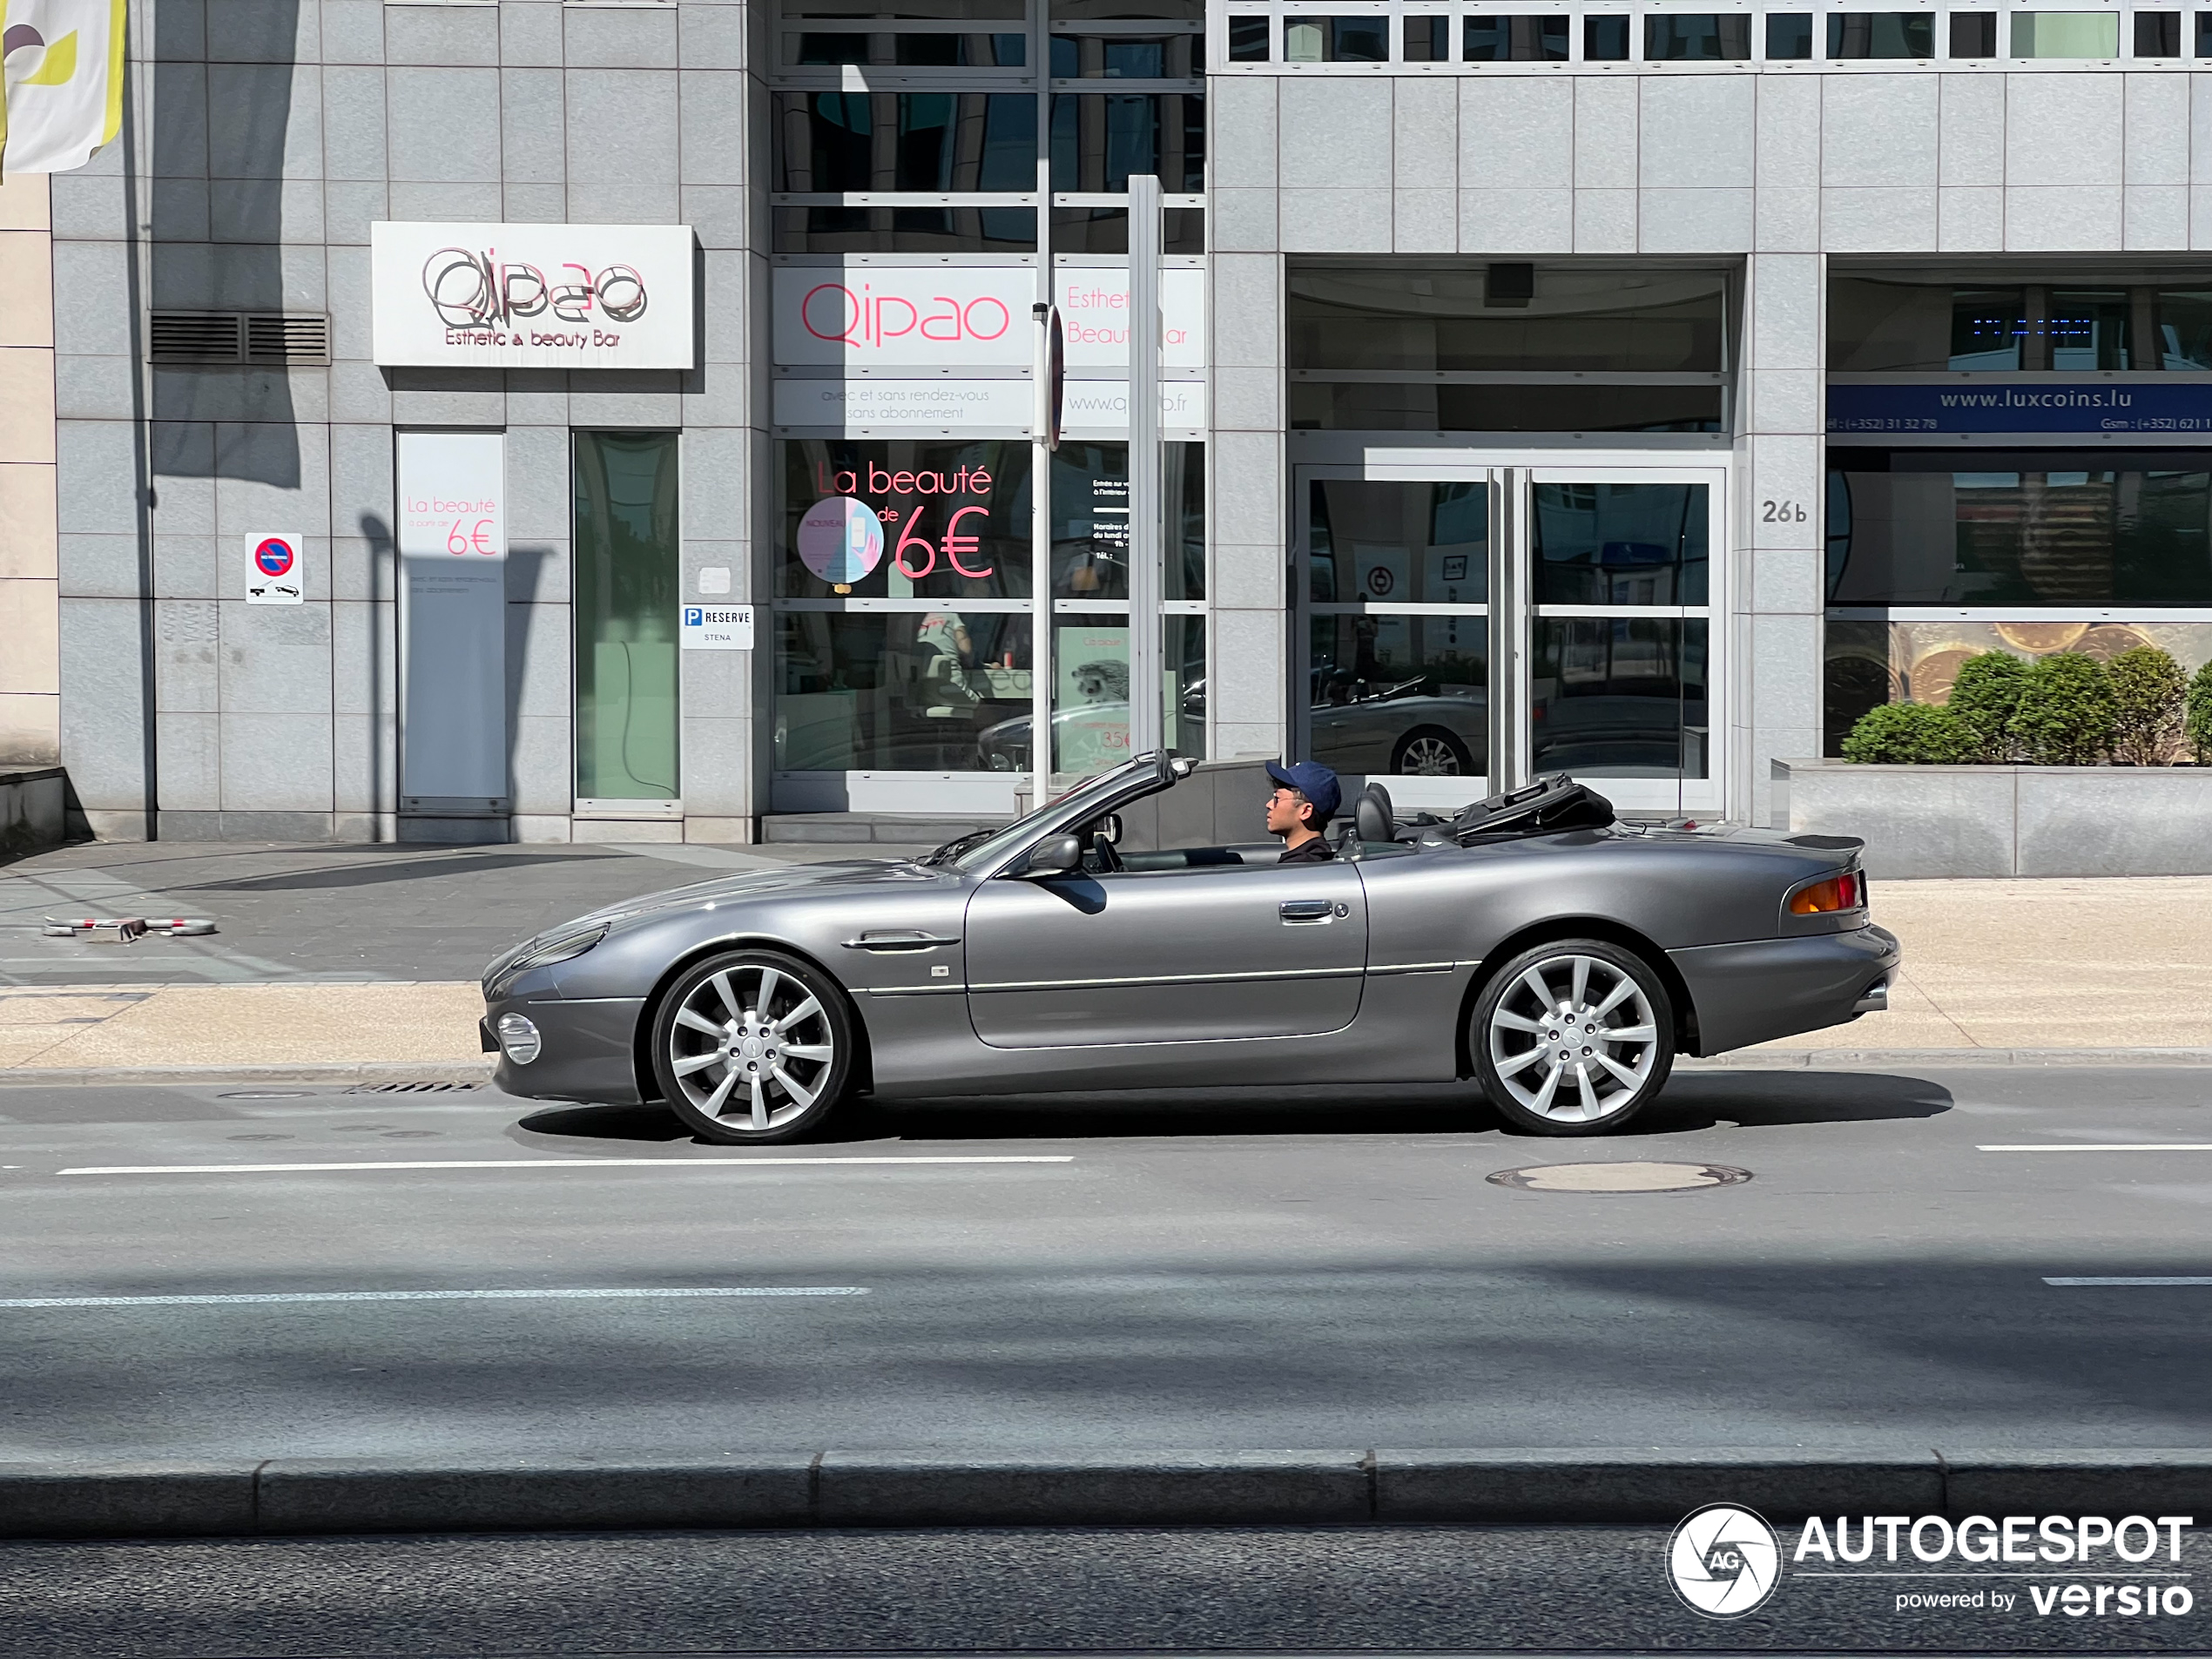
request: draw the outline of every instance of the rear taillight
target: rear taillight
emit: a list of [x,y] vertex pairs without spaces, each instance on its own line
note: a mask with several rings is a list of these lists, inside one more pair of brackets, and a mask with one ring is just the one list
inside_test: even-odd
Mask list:
[[1865,895],[1863,881],[1857,872],[1850,872],[1802,887],[1791,896],[1788,906],[1792,914],[1809,915],[1851,910],[1861,907]]

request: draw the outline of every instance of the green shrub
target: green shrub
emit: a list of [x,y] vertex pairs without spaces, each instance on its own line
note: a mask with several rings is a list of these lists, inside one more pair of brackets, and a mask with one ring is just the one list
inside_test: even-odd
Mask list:
[[2190,683],[2186,699],[2185,732],[2199,765],[2212,765],[2212,661],[2209,661],[2197,672]]
[[1947,764],[1966,759],[1971,741],[1955,718],[1946,709],[1921,704],[1898,703],[1877,705],[1860,717],[1841,745],[1844,759],[1858,764]]
[[2182,730],[2188,680],[2174,658],[2161,648],[2146,645],[2121,652],[2105,666],[2115,710],[2113,745],[2116,759],[2138,765],[2167,765]]
[[2001,764],[2013,759],[2013,750],[2010,728],[2031,671],[2027,663],[2003,651],[1989,651],[1973,657],[1960,667],[1946,706],[1966,735],[1970,748],[1966,759],[1984,764]]
[[2114,736],[2114,708],[2111,688],[2104,668],[2093,658],[2074,652],[2060,652],[2040,659],[2032,668],[2011,728],[2013,742],[2025,761],[2038,765],[2094,765],[2109,751]]

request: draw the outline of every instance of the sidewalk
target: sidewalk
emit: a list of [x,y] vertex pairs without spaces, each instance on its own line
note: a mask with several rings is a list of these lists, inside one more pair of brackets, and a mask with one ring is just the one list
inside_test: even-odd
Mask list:
[[[2212,878],[1877,882],[1873,914],[1905,941],[1905,968],[1887,1013],[1769,1046],[1769,1050],[2212,1049]],[[191,947],[223,941],[151,940],[126,948],[26,937],[17,902],[7,949],[20,984],[0,986],[0,1069],[480,1063],[474,977],[383,978],[295,960],[255,980],[236,956],[191,955]],[[374,870],[373,904],[429,908],[461,897],[454,878],[465,873],[471,903],[497,869],[511,889],[496,907],[516,917],[508,941],[590,905],[577,886],[644,893],[725,869],[799,857],[839,857],[845,848],[666,849],[664,853],[531,858],[526,849],[502,849],[490,869],[485,853],[405,854],[389,848]],[[343,869],[342,849],[320,848],[314,856]],[[256,889],[313,899],[328,888]],[[405,857],[421,865],[419,883],[394,866]],[[468,972],[494,952],[474,943]],[[89,983],[93,970],[134,977]],[[256,925],[281,931],[280,914]]]

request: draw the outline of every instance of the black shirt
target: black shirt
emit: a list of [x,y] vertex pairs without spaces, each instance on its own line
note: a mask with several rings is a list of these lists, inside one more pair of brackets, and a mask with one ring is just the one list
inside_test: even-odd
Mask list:
[[1335,854],[1323,836],[1317,834],[1297,846],[1286,849],[1278,860],[1278,863],[1317,863],[1332,860]]

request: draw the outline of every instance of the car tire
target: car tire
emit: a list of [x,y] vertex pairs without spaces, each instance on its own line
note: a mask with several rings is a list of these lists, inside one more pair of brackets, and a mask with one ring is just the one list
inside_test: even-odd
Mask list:
[[1413,728],[1400,737],[1393,747],[1390,772],[1398,776],[1472,776],[1475,769],[1471,750],[1457,735],[1440,726],[1430,725]]
[[770,1144],[797,1140],[817,1130],[840,1102],[852,1079],[857,1041],[856,1022],[841,988],[813,965],[780,952],[757,949],[726,952],[702,960],[681,973],[658,1005],[651,1037],[654,1074],[666,1104],[683,1123],[703,1139],[726,1144]]
[[1514,1129],[1549,1137],[1591,1136],[1619,1130],[1666,1086],[1675,1055],[1675,1013],[1665,981],[1645,958],[1608,941],[1583,938],[1548,941],[1520,953],[1493,971],[1473,1004],[1467,1039],[1476,1077],[1487,1097]]

